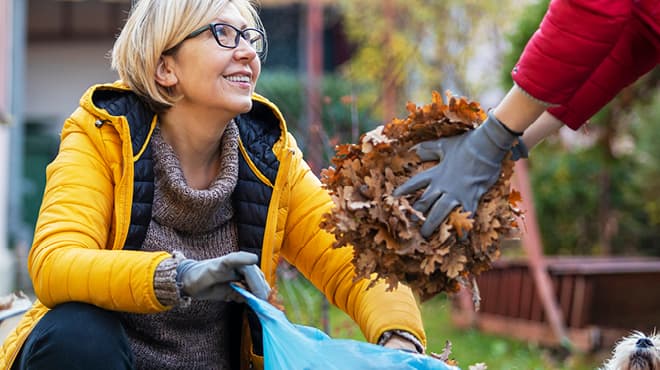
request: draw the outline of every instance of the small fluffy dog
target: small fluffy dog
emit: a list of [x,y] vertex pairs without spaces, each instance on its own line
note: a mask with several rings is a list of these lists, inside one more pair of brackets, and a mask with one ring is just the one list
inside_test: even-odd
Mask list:
[[613,351],[612,357],[604,363],[604,366],[599,370],[660,370],[660,336],[654,332],[649,337],[638,331],[634,331],[631,335],[623,338],[618,342]]

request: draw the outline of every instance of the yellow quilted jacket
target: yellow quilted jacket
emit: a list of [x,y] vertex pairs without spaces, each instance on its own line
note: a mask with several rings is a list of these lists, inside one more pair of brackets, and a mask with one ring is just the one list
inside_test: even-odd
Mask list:
[[[121,81],[110,84],[92,86],[81,98],[79,107],[64,123],[58,155],[48,167],[46,187],[31,251],[28,258],[28,268],[38,300],[4,342],[0,354],[0,370],[9,369],[26,338],[40,318],[52,307],[67,301],[87,302],[106,309],[139,313],[153,313],[170,309],[158,302],[154,291],[153,282],[156,266],[170,254],[125,249],[129,232],[134,196],[134,164],[144,153],[157,121],[153,114],[143,118],[142,135],[145,139],[141,144],[130,130],[127,115],[110,114],[112,104],[102,109],[97,103],[109,94],[135,96]],[[295,141],[286,130],[285,122],[276,106],[256,93],[253,98],[255,109],[264,112],[265,122],[274,126],[275,138],[268,154],[277,160],[276,171],[267,172],[251,153],[243,135],[239,146],[243,162],[260,185],[270,190],[270,201],[266,203],[262,238],[260,266],[271,286],[275,285],[277,264],[281,256],[292,264],[337,306],[348,314],[360,327],[368,341],[375,343],[383,332],[394,329],[405,330],[416,335],[425,346],[425,336],[417,303],[409,289],[402,287],[393,292],[386,292],[382,284],[366,291],[367,281],[353,283],[352,252],[350,248],[332,249],[333,237],[318,228],[322,215],[332,207],[331,199],[304,161]],[[241,368],[263,368],[263,358],[251,352],[249,329],[243,337]]]

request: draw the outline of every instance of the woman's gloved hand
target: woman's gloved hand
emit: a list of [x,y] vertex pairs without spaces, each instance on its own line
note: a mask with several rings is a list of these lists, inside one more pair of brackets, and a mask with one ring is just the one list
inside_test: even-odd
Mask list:
[[266,300],[270,292],[270,287],[266,281],[263,273],[256,264],[258,263],[258,255],[242,251],[230,253],[224,256],[200,261],[186,259],[178,263],[176,280],[182,292],[187,295],[198,299],[228,301],[242,301],[242,297],[228,283],[240,281],[245,282],[249,291],[259,298]]
[[427,187],[422,196],[413,204],[413,208],[425,214],[427,218],[421,229],[421,234],[428,239],[454,208],[461,205],[465,211],[475,212],[481,197],[498,179],[501,169],[501,162],[519,137],[518,133],[513,132],[496,119],[490,111],[486,120],[477,128],[460,135],[423,142],[414,147],[417,153],[423,161],[435,160],[440,162],[433,167],[414,176],[395,190],[393,194],[397,196],[412,193],[423,187]]

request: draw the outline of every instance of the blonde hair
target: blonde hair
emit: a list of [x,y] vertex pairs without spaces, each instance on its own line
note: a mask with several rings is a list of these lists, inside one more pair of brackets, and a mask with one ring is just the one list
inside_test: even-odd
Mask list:
[[155,79],[156,68],[163,53],[173,48],[183,41],[189,34],[203,26],[212,22],[228,3],[234,4],[250,26],[264,30],[256,8],[254,0],[139,0],[132,10],[112,49],[111,62],[112,68],[117,71],[121,80],[146,101],[149,106],[157,112],[161,112],[172,106],[180,97],[169,89],[158,84]]

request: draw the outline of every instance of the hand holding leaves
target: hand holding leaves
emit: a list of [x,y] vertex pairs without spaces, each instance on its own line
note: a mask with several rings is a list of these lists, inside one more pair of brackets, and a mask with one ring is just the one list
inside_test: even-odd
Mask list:
[[460,206],[473,215],[476,210],[481,197],[496,181],[500,174],[502,161],[518,137],[506,129],[489,111],[488,118],[478,128],[456,136],[446,137],[420,143],[413,147],[423,161],[439,160],[439,163],[431,168],[414,176],[394,191],[395,197],[412,193],[421,188],[426,187],[424,193],[413,205],[414,209],[427,215],[421,230],[422,236],[429,238],[455,207]]

